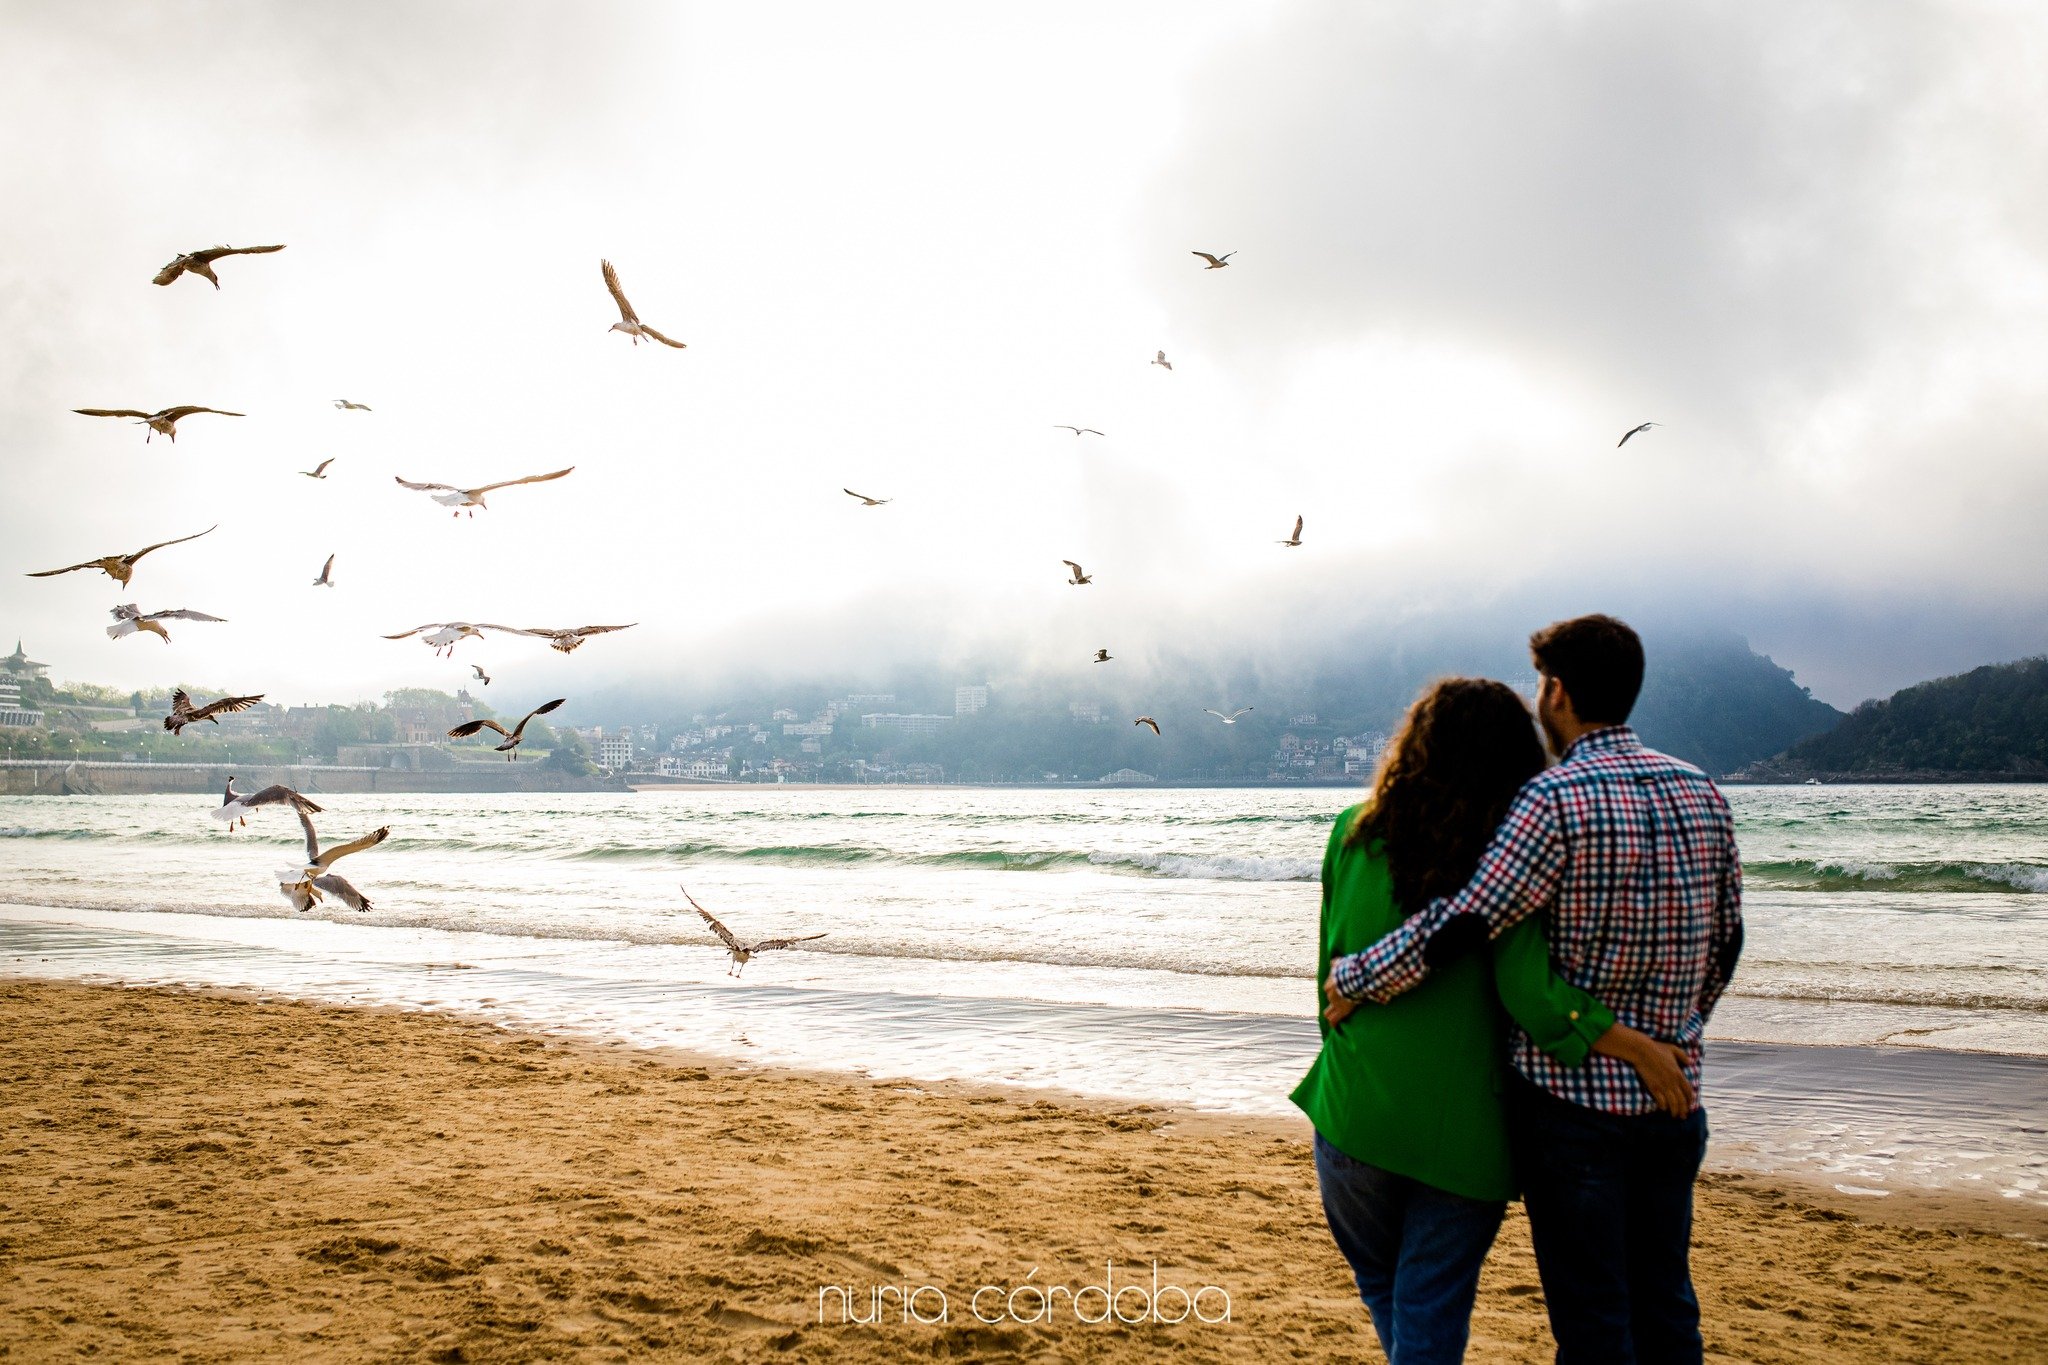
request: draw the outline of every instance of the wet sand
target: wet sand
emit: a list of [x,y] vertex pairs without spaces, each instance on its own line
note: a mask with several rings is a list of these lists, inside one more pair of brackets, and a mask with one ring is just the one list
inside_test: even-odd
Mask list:
[[[1369,1326],[1321,1224],[1303,1125],[953,1086],[739,1068],[685,1056],[518,1035],[464,1019],[201,993],[12,981],[0,995],[0,1356],[487,1360],[645,1357],[862,1361],[922,1357],[1204,1361],[1378,1359]],[[1712,1176],[1701,1189],[1695,1262],[1714,1358],[1763,1361],[2016,1361],[2048,1358],[2048,1231],[2037,1214],[1983,1201],[1886,1199],[1882,1210],[1755,1178]],[[1550,1353],[1525,1225],[1515,1212],[1488,1267],[1471,1359],[1542,1362]],[[1194,1303],[1159,1295],[1160,1323],[1095,1323],[1108,1259],[1116,1282],[1183,1286]],[[1063,1286],[1043,1322],[1034,1285]],[[1143,1311],[1135,1291],[1118,1300],[1127,1317]]]

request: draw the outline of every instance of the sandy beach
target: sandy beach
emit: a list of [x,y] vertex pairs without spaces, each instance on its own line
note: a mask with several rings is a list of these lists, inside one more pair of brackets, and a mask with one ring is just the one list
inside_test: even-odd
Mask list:
[[[673,1358],[867,1360],[1020,1356],[1052,1360],[1378,1359],[1373,1336],[1321,1225],[1303,1125],[900,1081],[811,1075],[519,1034],[447,1016],[313,1006],[265,998],[15,980],[0,988],[0,1355],[21,1360],[65,1356],[456,1360]],[[1766,1361],[2020,1361],[2048,1354],[2048,1230],[1998,1205],[1890,1203],[1880,1224],[1820,1193],[1718,1175],[1701,1194],[1696,1264],[1714,1358]],[[1524,1223],[1513,1214],[1489,1265],[1475,1326],[1474,1360],[1545,1361],[1549,1346]],[[1123,1316],[1172,1321],[1099,1322],[1106,1274]]]

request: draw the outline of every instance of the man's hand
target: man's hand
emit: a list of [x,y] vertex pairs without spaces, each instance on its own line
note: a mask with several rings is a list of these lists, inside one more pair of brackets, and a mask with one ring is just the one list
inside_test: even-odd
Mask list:
[[1688,1058],[1686,1052],[1676,1045],[1662,1042],[1618,1022],[1593,1043],[1594,1051],[1626,1061],[1631,1065],[1662,1111],[1674,1117],[1684,1118],[1698,1107],[1697,1095],[1682,1071]]
[[1323,1012],[1324,1019],[1333,1027],[1337,1026],[1354,1011],[1357,1003],[1340,994],[1334,973],[1325,983],[1324,990],[1329,1003]]

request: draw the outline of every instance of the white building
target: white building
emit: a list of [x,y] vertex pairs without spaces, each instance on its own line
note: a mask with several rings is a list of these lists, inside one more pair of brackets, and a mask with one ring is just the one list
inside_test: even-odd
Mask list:
[[1156,781],[1155,776],[1127,768],[1123,768],[1103,776],[1098,780],[1103,783],[1116,784],[1151,783]]
[[1348,776],[1370,775],[1376,768],[1388,744],[1388,738],[1384,733],[1371,732],[1354,739],[1344,751],[1344,773]]
[[817,737],[828,736],[833,733],[833,725],[830,720],[821,719],[800,723],[785,723],[782,728],[783,736],[794,736]]
[[872,713],[861,716],[864,728],[909,735],[927,735],[937,733],[952,722],[953,717],[944,715]]
[[601,766],[617,771],[625,769],[629,764],[632,753],[632,745],[630,737],[624,734],[601,736],[594,747],[594,756]]
[[987,708],[989,690],[986,685],[966,685],[955,687],[954,714],[958,717],[976,714]]
[[0,728],[38,728],[43,724],[44,716],[42,712],[25,708],[22,704],[19,683],[0,682]]

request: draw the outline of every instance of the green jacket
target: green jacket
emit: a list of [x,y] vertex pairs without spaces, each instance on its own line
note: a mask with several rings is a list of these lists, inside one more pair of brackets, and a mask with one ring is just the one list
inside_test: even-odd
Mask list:
[[[1509,1017],[1545,1051],[1566,1065],[1580,1065],[1615,1018],[1604,1005],[1553,972],[1540,916],[1529,917],[1494,941],[1488,954],[1472,954],[1387,1005],[1363,1003],[1336,1029],[1321,1021],[1322,1045],[1318,1058],[1290,1096],[1329,1143],[1353,1158],[1469,1198],[1504,1201],[1519,1193],[1511,1172],[1502,1098]],[[1322,866],[1322,904],[1316,981],[1319,1018],[1331,957],[1361,951],[1403,922],[1404,912],[1393,902],[1391,868],[1380,843],[1346,848],[1344,838],[1359,810],[1354,806],[1336,820]]]

